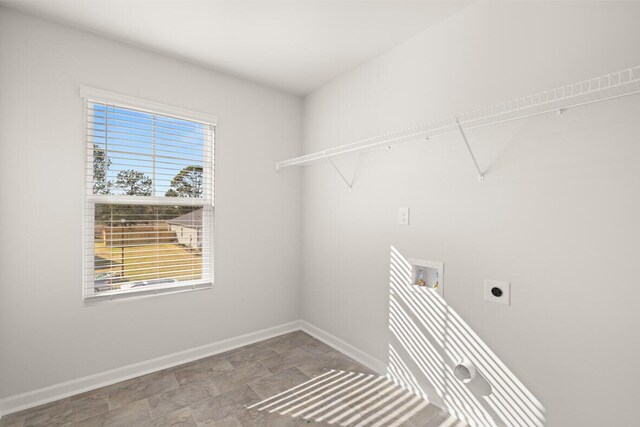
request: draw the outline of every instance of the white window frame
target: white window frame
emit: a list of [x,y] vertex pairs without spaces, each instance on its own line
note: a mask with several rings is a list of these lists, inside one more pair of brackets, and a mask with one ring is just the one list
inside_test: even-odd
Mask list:
[[[82,242],[82,297],[85,302],[100,301],[174,293],[212,288],[214,281],[214,239],[215,229],[214,192],[215,172],[213,151],[215,147],[215,132],[217,124],[216,116],[111,92],[82,85],[79,92],[83,102],[83,145],[85,152],[85,179],[83,207]],[[165,197],[113,195],[93,195],[93,171],[87,166],[93,164],[93,150],[89,150],[87,124],[88,108],[89,102],[114,104],[120,107],[136,109],[200,123],[212,126],[210,145],[204,153],[209,153],[211,160],[209,167],[205,167],[205,194],[207,185],[210,186],[211,200]],[[203,214],[203,253],[210,254],[202,261],[210,263],[210,273],[203,276],[203,280],[148,286],[123,290],[105,291],[98,293],[94,291],[93,282],[89,285],[90,280],[86,272],[86,259],[94,257],[94,245],[89,243],[89,234],[93,243],[94,209],[96,203],[152,204],[160,204],[190,206],[211,205],[211,217],[207,218]]]

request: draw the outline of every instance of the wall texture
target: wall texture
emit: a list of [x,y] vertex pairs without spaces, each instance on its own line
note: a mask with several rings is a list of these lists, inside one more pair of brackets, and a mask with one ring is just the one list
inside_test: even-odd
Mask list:
[[[477,425],[632,425],[636,375],[626,367],[640,356],[636,287],[640,208],[637,134],[638,98],[629,98],[468,133],[487,179],[480,185],[459,137],[454,135],[337,161],[347,174],[356,171],[353,192],[349,192],[329,164],[306,167],[301,178],[295,167],[275,174],[274,161],[299,154],[302,129],[307,152],[447,116],[572,81],[640,64],[635,41],[640,39],[639,3],[526,3],[479,3],[307,96],[303,107],[295,97],[0,7],[0,399],[303,318],[387,364],[389,371]],[[212,290],[85,306],[81,300],[81,227],[84,168],[80,84],[217,115],[216,176],[216,284]],[[445,300],[406,292],[407,258],[442,260],[445,264]],[[484,398],[482,384],[460,385],[451,377],[451,364],[462,356],[474,361],[494,392]],[[482,301],[484,278],[512,282],[512,305],[508,307]],[[411,207],[411,226],[397,226],[398,206]]]
[[[274,161],[300,150],[302,102],[299,98],[72,29],[0,8],[0,193],[3,201],[0,215],[0,400],[14,395],[207,344],[299,319],[300,239],[300,176],[296,173],[284,175],[274,172]],[[218,116],[216,151],[216,189],[215,286],[210,290],[84,306],[81,297],[81,259],[84,167],[82,131],[83,104],[78,92],[81,84]]]
[[[350,192],[329,164],[310,166],[303,171],[303,319],[372,355],[457,413],[478,425],[600,426],[633,424],[637,374],[629,371],[625,362],[640,358],[638,299],[640,216],[640,170],[637,166],[640,101],[637,96],[568,111],[467,133],[487,178],[480,185],[459,134],[424,142],[417,142],[336,162],[349,177],[356,169],[354,189]],[[304,152],[310,152],[445,117],[493,103],[639,64],[640,4],[628,2],[480,2],[307,96],[304,107]],[[441,260],[445,265],[445,300],[430,300],[405,291],[406,258]],[[484,398],[481,388],[462,386],[451,377],[451,364],[459,357],[470,358],[480,367],[495,393]],[[483,302],[484,278],[512,282],[512,306]],[[396,225],[399,206],[411,207],[411,226]]]

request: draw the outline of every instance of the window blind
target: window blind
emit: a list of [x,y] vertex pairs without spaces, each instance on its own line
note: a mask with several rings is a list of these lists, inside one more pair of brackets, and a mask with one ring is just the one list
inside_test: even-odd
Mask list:
[[214,190],[213,179],[215,123],[189,118],[189,112],[183,115],[167,114],[162,111],[172,108],[149,103],[149,108],[144,108],[144,101],[125,102],[88,94],[85,98],[86,150],[86,183],[84,285],[84,298],[120,295],[141,292],[158,292],[180,287],[196,287],[213,282],[213,240]]

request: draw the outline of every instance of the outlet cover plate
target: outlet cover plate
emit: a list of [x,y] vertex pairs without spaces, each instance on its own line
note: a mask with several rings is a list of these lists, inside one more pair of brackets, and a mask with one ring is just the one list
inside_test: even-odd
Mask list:
[[[510,306],[510,282],[501,281],[489,279],[484,279],[484,300],[487,301],[498,303]],[[492,288],[498,288],[502,291],[502,295],[498,297],[492,294]]]

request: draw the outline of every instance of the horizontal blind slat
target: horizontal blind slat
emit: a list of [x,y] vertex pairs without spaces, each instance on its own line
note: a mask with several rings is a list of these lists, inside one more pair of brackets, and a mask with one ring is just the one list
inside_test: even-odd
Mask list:
[[[122,150],[114,150],[110,148],[103,149],[101,148],[94,148],[93,158],[103,153],[108,156],[112,153],[119,153],[142,157],[148,157],[152,156],[158,158],[164,158],[182,160],[189,160],[195,162],[209,160],[213,157],[206,155],[198,156],[184,153],[183,156],[148,154],[143,152],[139,152]],[[135,148],[135,145],[122,145],[117,142],[109,144],[105,145],[109,147]],[[180,154],[180,152],[165,150],[155,150],[158,151],[176,154]]]
[[154,139],[159,146],[167,145],[172,146],[179,146],[184,149],[196,150],[197,149],[202,149],[207,142],[207,138],[200,139],[198,143],[191,141],[184,141],[185,137],[177,138],[167,138],[154,133],[135,133],[116,130],[110,125],[107,130],[103,130],[92,128],[86,128],[87,136],[96,139],[103,139],[108,138],[112,140],[133,141],[143,143],[150,143],[149,139]]
[[[147,196],[133,196],[118,194],[105,195],[101,194],[89,194],[87,198],[89,202],[114,204],[127,204],[147,206],[157,205],[158,206],[174,206],[210,206],[212,203],[211,196],[211,192],[201,194],[203,197],[193,197],[189,198],[185,197],[169,197]],[[209,198],[206,197],[208,194]]]
[[[138,263],[146,263],[146,260],[157,260],[161,261],[179,259],[184,259],[188,261],[197,255],[192,255],[191,258],[186,256],[177,255],[173,252],[164,254],[160,253],[154,256],[148,256],[144,255],[136,256],[131,256],[130,252],[127,257],[127,265]],[[101,258],[99,254],[86,258],[85,263],[93,265],[94,263],[98,262],[100,266],[122,265],[121,260],[117,257],[110,259],[103,258],[98,261],[95,260],[95,256]],[[201,256],[205,255],[204,253],[199,255]]]
[[[165,165],[169,165],[185,167],[185,162],[179,163],[173,162],[165,160],[160,160],[156,159],[155,162],[156,164]],[[110,160],[113,159],[124,161],[130,160],[130,158],[128,157],[115,156],[112,152],[109,157]],[[140,159],[139,161],[140,163],[144,162],[149,164],[153,164],[153,159]],[[86,167],[93,170],[95,166],[89,160]],[[205,161],[210,160],[205,158]],[[197,167],[201,165],[196,164]]]
[[106,121],[102,123],[90,121],[86,123],[86,127],[87,131],[103,134],[114,134],[129,135],[139,137],[149,137],[154,135],[159,139],[170,142],[175,141],[181,141],[184,145],[201,146],[209,139],[209,134],[194,134],[187,132],[184,134],[170,133],[159,131],[155,128],[148,129],[122,125],[117,125]]
[[[111,109],[106,111],[103,109],[88,109],[92,112],[87,116],[96,116],[121,118],[130,120],[137,119],[134,121],[145,121],[143,120],[151,121],[153,117],[137,114],[132,114],[128,111],[134,111],[124,107],[119,107],[118,111]],[[181,129],[196,129],[202,127],[212,127],[215,125],[199,122],[189,122],[188,120],[184,120],[180,123],[171,123],[163,120],[157,120],[160,122],[156,125],[166,128]],[[158,118],[163,117],[159,114],[155,113],[146,113],[149,114],[154,114]],[[189,125],[183,123],[193,123]],[[100,103],[92,103],[96,105]]]
[[[210,267],[199,265],[200,266],[192,265],[194,266],[178,264],[173,264],[173,265],[153,267],[144,266],[134,266],[132,267],[126,266],[125,269],[127,279],[131,279],[135,277],[149,276],[154,274],[165,273],[169,273],[167,274],[190,272],[193,274],[201,274],[203,270],[209,269]],[[120,272],[120,266],[115,266],[112,268],[105,268],[102,270],[110,270],[116,272]],[[98,266],[95,270],[101,270]]]
[[[89,142],[92,142],[96,145],[100,146],[105,145],[104,139],[107,138],[111,141],[115,139],[104,132],[89,129],[90,133],[87,135],[93,139]],[[179,148],[183,150],[193,151],[199,153],[201,153],[205,149],[204,145],[201,145],[189,147],[184,146],[184,144],[180,145],[166,144],[164,139],[162,142],[155,141],[156,146],[161,147],[166,147]],[[136,147],[137,145],[144,146],[145,143],[151,147],[153,146],[153,141],[143,141],[135,140]],[[130,139],[124,138],[120,138],[124,141],[130,141]],[[181,141],[165,141],[168,142],[174,142],[178,143]],[[96,135],[94,132],[101,134],[102,135]],[[100,150],[103,148],[98,148],[95,150]],[[97,138],[101,141],[96,141]],[[110,134],[115,132],[109,132]],[[121,134],[120,132],[117,134]]]

